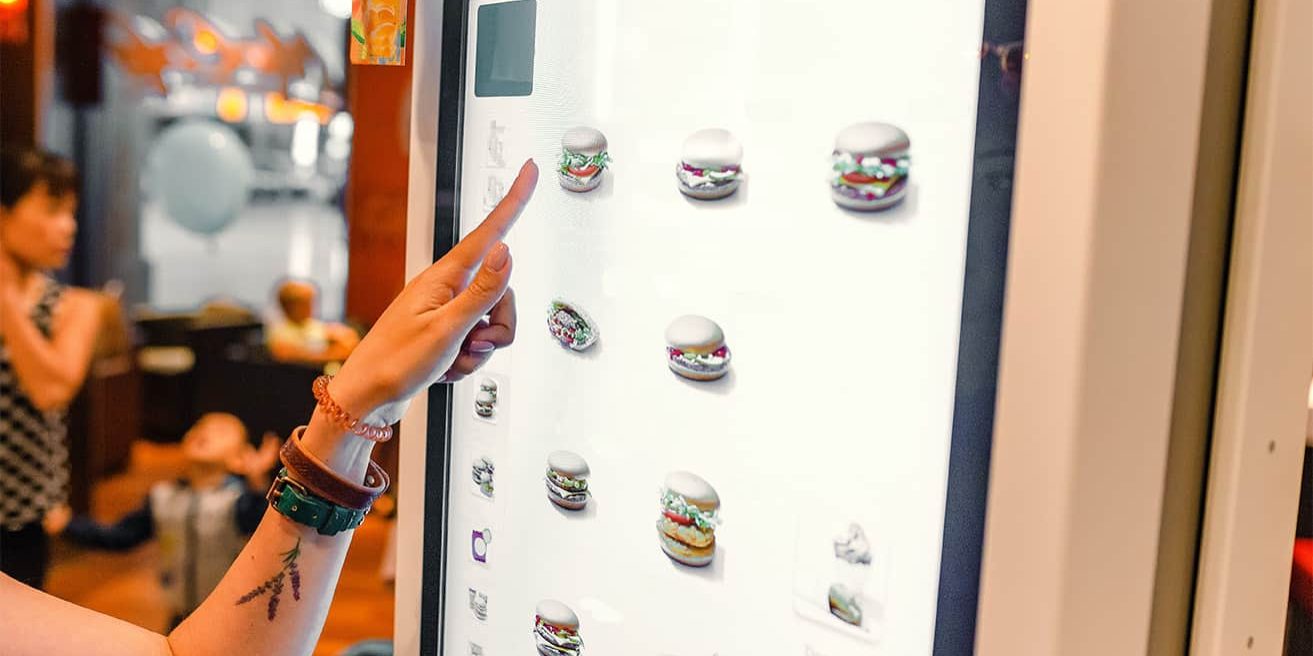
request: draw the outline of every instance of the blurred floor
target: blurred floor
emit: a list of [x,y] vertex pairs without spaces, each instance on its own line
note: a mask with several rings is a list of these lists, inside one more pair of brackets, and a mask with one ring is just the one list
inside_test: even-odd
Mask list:
[[[156,631],[167,630],[168,616],[153,565],[156,552],[154,543],[122,554],[83,550],[65,545],[57,546],[48,587],[50,592],[64,599]],[[356,532],[316,654],[324,656],[334,656],[351,644],[369,638],[392,638],[394,612],[392,587],[382,582],[378,575],[387,533],[387,522],[376,517],[368,519]],[[127,471],[98,485],[93,494],[93,514],[100,521],[109,521],[136,507],[154,482],[177,477],[182,470],[183,460],[177,445],[161,445],[138,441],[133,447],[131,463]]]
[[143,255],[150,265],[149,304],[156,310],[181,311],[193,309],[209,298],[226,295],[260,311],[271,306],[274,283],[287,276],[313,280],[320,286],[320,316],[328,320],[342,319],[347,271],[347,244],[345,220],[336,207],[312,200],[253,200],[224,231],[209,238],[190,232],[168,217],[158,205],[147,204],[143,207],[141,231]]

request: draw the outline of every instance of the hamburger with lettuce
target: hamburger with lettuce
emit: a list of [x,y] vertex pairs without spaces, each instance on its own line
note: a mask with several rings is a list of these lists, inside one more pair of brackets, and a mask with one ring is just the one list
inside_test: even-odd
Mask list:
[[831,188],[833,200],[839,205],[852,210],[869,211],[886,209],[902,201],[907,191],[909,176],[909,155],[910,141],[904,130],[890,124],[875,122],[866,122],[849,126],[838,134],[833,153]]
[[716,549],[715,531],[719,521],[718,515],[720,500],[716,490],[704,479],[690,472],[678,471],[666,476],[661,498],[661,515],[657,523],[657,529],[662,550],[672,560],[691,567],[705,567],[713,561]]
[[601,184],[604,172],[611,160],[607,150],[608,142],[602,132],[590,127],[575,127],[566,132],[562,139],[562,151],[558,166],[558,178],[562,187],[572,192],[585,192],[593,190]]

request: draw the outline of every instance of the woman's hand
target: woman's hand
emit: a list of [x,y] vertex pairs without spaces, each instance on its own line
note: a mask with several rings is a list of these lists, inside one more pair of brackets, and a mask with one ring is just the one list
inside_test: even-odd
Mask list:
[[496,349],[510,345],[514,338],[516,317],[513,292],[508,287],[512,266],[509,250],[502,240],[532,196],[539,175],[535,163],[525,162],[509,192],[478,228],[458,243],[451,251],[411,281],[386,310],[351,355],[329,389],[332,396],[347,411],[373,425],[391,424],[400,419],[411,397],[435,382],[457,380],[481,367]]

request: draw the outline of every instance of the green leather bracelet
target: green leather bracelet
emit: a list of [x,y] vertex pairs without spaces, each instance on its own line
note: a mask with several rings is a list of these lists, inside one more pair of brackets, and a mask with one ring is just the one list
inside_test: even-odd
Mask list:
[[348,508],[330,502],[316,496],[295,480],[288,478],[286,467],[279,471],[267,495],[271,506],[281,514],[298,523],[316,529],[319,534],[331,536],[346,530],[354,529],[361,525],[368,511]]

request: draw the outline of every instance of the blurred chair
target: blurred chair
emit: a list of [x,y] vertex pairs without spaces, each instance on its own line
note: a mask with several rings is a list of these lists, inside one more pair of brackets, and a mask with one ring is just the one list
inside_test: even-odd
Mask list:
[[309,391],[314,378],[323,372],[317,367],[275,362],[264,345],[264,326],[251,311],[233,302],[222,299],[206,303],[198,312],[182,314],[159,314],[143,311],[136,322],[144,343],[137,357],[143,380],[143,435],[151,440],[167,442],[176,441],[203,413],[215,411],[230,412],[240,417],[253,435],[272,431],[284,437],[307,420],[315,404]]
[[194,314],[163,314],[142,310],[137,313],[136,324],[141,345],[137,355],[137,363],[141,373],[142,403],[142,436],[154,441],[169,442],[178,440],[199,416],[192,405],[193,397],[195,355],[189,344],[188,333],[195,320]]
[[297,427],[306,423],[316,404],[310,391],[313,380],[323,372],[320,367],[274,361],[264,344],[262,323],[197,327],[191,332],[190,337],[196,357],[194,372],[195,408],[196,412],[224,411],[233,413],[241,419],[253,435],[272,432],[285,438]]

